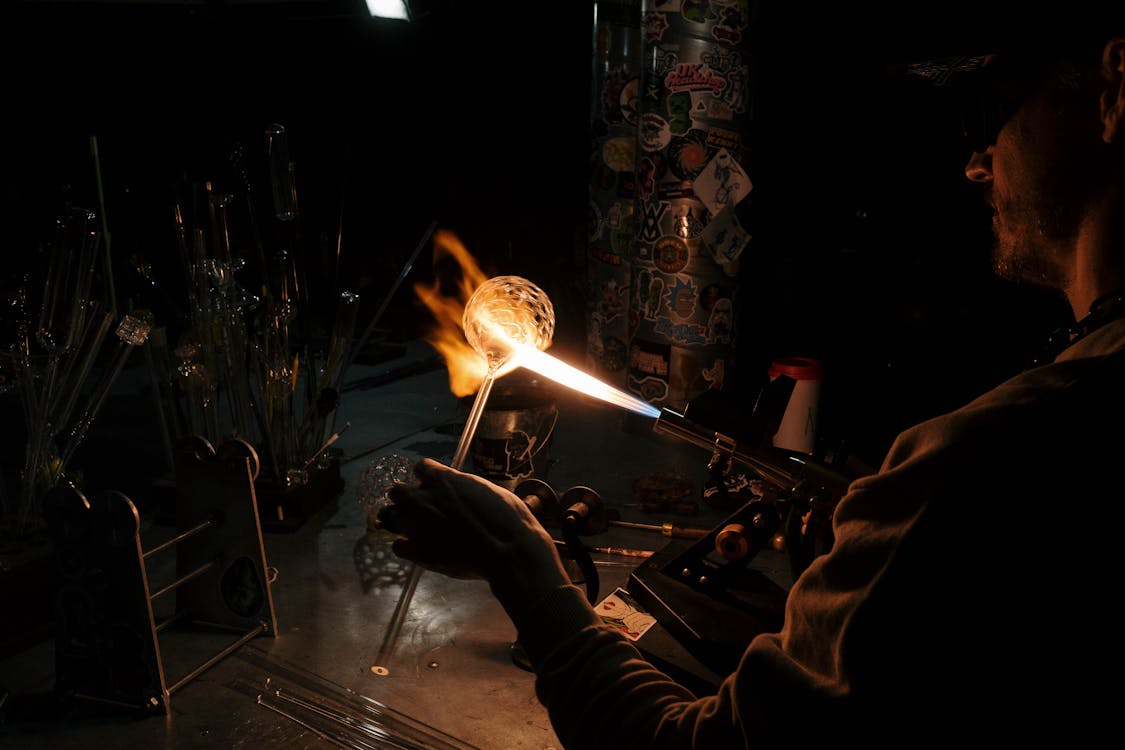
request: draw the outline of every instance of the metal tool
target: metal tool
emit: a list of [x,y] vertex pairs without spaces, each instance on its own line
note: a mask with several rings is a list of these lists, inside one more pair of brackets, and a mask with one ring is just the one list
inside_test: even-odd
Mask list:
[[[694,542],[674,541],[635,569],[626,585],[638,602],[701,661],[722,675],[734,669],[751,639],[760,632],[774,632],[781,624],[787,591],[761,572],[748,567],[761,550],[774,547],[774,539],[782,529],[793,575],[798,575],[819,552],[814,546],[815,536],[802,532],[802,524],[828,525],[836,503],[845,492],[852,478],[806,454],[766,445],[770,429],[740,441],[688,418],[684,413],[665,408],[654,425],[655,431],[712,451],[708,466],[715,473],[724,473],[735,463],[746,466],[776,490],[751,500]],[[786,404],[763,394],[758,404],[769,404],[769,414],[756,412],[750,422],[770,425]]]
[[709,529],[679,526],[670,522],[664,522],[660,525],[614,520],[609,520],[608,524],[612,526],[660,532],[664,537],[679,538],[689,538],[696,539],[704,537],[709,533]]

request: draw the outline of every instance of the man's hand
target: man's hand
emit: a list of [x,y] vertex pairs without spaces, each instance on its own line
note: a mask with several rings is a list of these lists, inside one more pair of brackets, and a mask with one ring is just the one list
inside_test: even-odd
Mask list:
[[493,592],[511,614],[513,607],[527,606],[552,589],[570,582],[550,536],[522,500],[510,492],[476,475],[460,472],[431,459],[423,459],[413,468],[418,481],[416,485],[396,484],[386,493],[389,503],[380,510],[377,520],[380,526],[400,537],[392,543],[395,554],[425,568],[456,578],[484,578],[491,585]]

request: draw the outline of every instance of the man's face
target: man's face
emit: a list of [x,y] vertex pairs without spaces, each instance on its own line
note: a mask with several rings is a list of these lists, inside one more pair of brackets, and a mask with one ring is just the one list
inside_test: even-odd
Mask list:
[[993,229],[996,241],[993,259],[994,270],[1003,279],[1063,289],[1070,281],[1074,242],[1077,236],[1081,211],[1096,174],[1095,150],[1100,126],[1096,100],[1066,83],[1052,71],[1020,69],[1004,58],[991,58],[985,72],[992,73],[985,96],[995,97],[994,137],[985,137],[993,142],[974,152],[965,170],[968,178],[984,186],[986,200],[993,210]]

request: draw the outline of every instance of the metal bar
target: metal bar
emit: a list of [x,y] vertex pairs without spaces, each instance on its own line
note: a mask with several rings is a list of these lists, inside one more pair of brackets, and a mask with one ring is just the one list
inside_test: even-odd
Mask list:
[[154,600],[166,593],[193,579],[198,577],[215,565],[215,561],[211,561],[200,566],[191,572],[180,578],[154,593],[150,597],[150,601]]
[[606,522],[612,526],[661,532],[663,536],[672,537],[697,539],[705,537],[710,533],[711,529],[707,528],[689,527],[678,526],[667,521],[659,525],[653,524],[631,522],[616,520]]
[[608,546],[586,546],[587,552],[616,556],[648,558],[654,554],[654,550],[624,548]]
[[189,613],[185,611],[181,611],[173,614],[154,626],[155,633],[160,633],[175,623],[185,618]]
[[199,675],[255,637],[265,632],[265,624],[260,622],[257,626],[249,630],[240,638],[198,666],[167,689],[166,694],[170,695]]
[[401,284],[410,273],[417,258],[422,250],[429,241],[437,227],[437,222],[433,220],[424,232],[416,246],[385,296],[375,314],[366,327],[363,333],[353,348],[346,362],[341,370],[339,378],[342,383],[344,375],[361,352],[396,292]]
[[190,537],[215,525],[214,519],[209,519],[182,533],[177,536],[162,543],[153,548],[143,552],[143,558],[147,558],[179,543]]

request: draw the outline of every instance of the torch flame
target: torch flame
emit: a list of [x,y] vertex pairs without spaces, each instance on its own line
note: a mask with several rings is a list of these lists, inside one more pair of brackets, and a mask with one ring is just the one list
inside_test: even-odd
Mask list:
[[[451,292],[444,290],[441,277],[429,285],[421,283],[415,285],[415,292],[435,317],[436,325],[426,339],[444,358],[449,373],[450,387],[454,395],[461,397],[476,393],[489,375],[489,361],[468,342],[463,327],[464,310],[473,293],[488,280],[466,248],[452,233],[442,230],[434,234],[434,260],[435,272],[443,260],[450,259],[461,269],[457,288]],[[649,417],[659,417],[660,410],[632,394],[619,390],[548,354],[527,341],[513,338],[508,321],[486,320],[484,324],[490,348],[495,348],[500,365],[491,377],[498,377],[518,367],[524,367],[571,389]]]
[[[487,278],[461,241],[452,233],[446,230],[439,230],[434,235],[433,260],[435,278],[432,284],[419,283],[414,285],[415,292],[435,318],[435,328],[424,338],[443,356],[448,369],[451,391],[458,397],[470,395],[478,389],[487,374],[488,362],[466,340],[462,327],[462,318],[465,305],[472,294]],[[443,290],[443,280],[437,272],[446,259],[454,261],[461,271],[453,290]]]
[[616,388],[547,353],[525,344],[515,344],[511,363],[533,371],[566,387],[610,404],[622,407],[646,417],[657,417],[661,414],[658,408],[632,394]]

